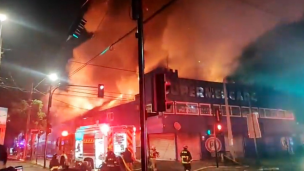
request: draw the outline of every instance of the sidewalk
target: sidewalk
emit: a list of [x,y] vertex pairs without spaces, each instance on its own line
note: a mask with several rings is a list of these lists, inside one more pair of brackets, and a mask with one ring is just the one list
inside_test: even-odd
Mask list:
[[14,166],[12,167],[19,166],[23,166],[24,170],[25,171],[45,171],[49,169],[43,169],[43,167],[30,163],[26,162],[18,161],[10,161],[12,160],[8,161],[7,166]]
[[[181,163],[176,161],[157,161],[157,163],[156,164],[159,171],[184,171],[184,169]],[[216,169],[215,165],[216,165],[214,160],[206,160],[202,161],[193,161],[192,164],[192,170],[195,171],[205,170],[209,169],[214,170]],[[245,168],[247,167],[245,167],[219,162],[220,169],[225,168],[233,168],[233,170],[238,169]],[[239,170],[236,170],[237,171]]]

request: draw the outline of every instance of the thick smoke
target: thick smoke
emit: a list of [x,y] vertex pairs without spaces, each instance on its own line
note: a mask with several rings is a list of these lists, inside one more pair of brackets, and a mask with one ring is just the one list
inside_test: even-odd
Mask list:
[[[160,65],[167,66],[174,69],[178,69],[180,77],[216,81],[220,81],[225,77],[234,73],[234,69],[238,72],[243,64],[239,65],[238,57],[242,55],[243,51],[248,45],[266,32],[272,29],[281,23],[288,23],[300,20],[304,8],[303,1],[291,0],[281,0],[269,1],[255,0],[249,3],[251,1],[228,0],[219,0],[215,1],[205,0],[178,0],[145,24],[145,38],[146,72]],[[126,102],[134,96],[128,95],[138,93],[136,40],[133,32],[113,46],[109,51],[93,60],[92,64],[129,70],[134,72],[124,71],[88,65],[70,78],[71,83],[76,84],[95,86],[100,83],[104,83],[107,97],[105,99],[69,97],[65,101],[79,107],[89,109],[97,106],[108,107]],[[110,45],[135,27],[135,22],[130,19],[130,0],[115,0],[95,1],[86,15],[88,21],[87,30],[95,33],[93,38],[74,50],[74,57],[71,61],[85,62],[94,56],[100,53]],[[144,4],[145,19],[150,16],[170,0],[146,0]],[[70,73],[83,64],[69,62],[68,69]],[[74,108],[76,112],[82,113],[81,109]],[[110,101],[105,105],[104,101]]]

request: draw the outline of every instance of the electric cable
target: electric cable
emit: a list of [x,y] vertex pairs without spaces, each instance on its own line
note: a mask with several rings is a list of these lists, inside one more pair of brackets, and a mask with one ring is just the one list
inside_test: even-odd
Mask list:
[[[130,35],[137,30],[137,27],[134,28],[122,36],[112,43],[100,53],[99,53],[91,58],[81,66],[72,72],[69,76],[71,77],[87,66],[89,63],[98,57],[103,55],[111,48],[115,45],[117,44],[126,38]],[[170,1],[164,5],[158,10],[142,22],[145,24],[151,20],[160,13],[171,5],[178,0],[172,0]]]
[[236,0],[242,3],[252,7],[258,10],[271,15],[275,17],[276,18],[282,19],[280,18],[283,18],[278,16],[278,15],[271,11],[266,9],[261,8],[260,6],[253,3],[249,2],[246,0]]
[[[71,89],[73,90],[68,90],[68,92],[82,93],[86,94],[97,95],[97,93],[93,93],[80,91],[75,91],[77,90],[92,91],[97,91],[95,90],[91,90],[77,89]],[[105,91],[105,93],[110,94],[116,94],[130,96],[136,96],[134,94],[124,93],[115,92]]]
[[[123,71],[128,72],[136,73],[136,71],[132,70],[125,69],[112,67],[105,66],[101,65],[93,64],[86,64],[89,66],[99,67],[104,68],[110,69]],[[75,61],[69,61],[73,63],[85,64],[87,63]]]

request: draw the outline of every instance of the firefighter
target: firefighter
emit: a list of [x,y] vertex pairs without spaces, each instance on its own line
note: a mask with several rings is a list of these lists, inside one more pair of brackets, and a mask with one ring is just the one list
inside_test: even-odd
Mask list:
[[49,165],[49,169],[53,170],[51,169],[54,168],[61,166],[60,165],[60,164],[57,158],[57,154],[54,154],[51,160]]
[[113,151],[112,148],[109,147],[108,150],[105,161],[107,167],[109,171],[116,171],[117,169],[117,160],[116,156]]
[[182,165],[183,163],[184,169],[185,171],[189,171],[191,170],[191,166],[192,158],[191,154],[188,150],[188,146],[184,146],[183,149],[180,154]]
[[61,167],[63,168],[67,168],[68,166],[68,158],[64,151],[63,151],[60,157],[60,161],[59,162]]
[[156,158],[159,157],[159,152],[157,152],[156,148],[153,146],[152,145],[150,152],[150,157],[151,167],[153,171],[156,171],[157,170],[156,165]]
[[126,164],[127,169],[128,168],[127,170],[132,171],[133,171],[133,162],[135,161],[135,157],[134,156],[131,152],[130,150],[131,148],[130,146],[126,148],[125,151],[124,153],[123,151],[123,158]]

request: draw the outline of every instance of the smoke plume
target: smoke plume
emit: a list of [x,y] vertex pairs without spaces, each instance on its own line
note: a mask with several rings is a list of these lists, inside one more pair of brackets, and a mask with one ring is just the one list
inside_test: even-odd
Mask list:
[[[247,55],[243,52],[251,43],[256,41],[260,36],[271,30],[280,24],[286,24],[300,20],[304,7],[304,2],[299,0],[246,0],[219,0],[215,1],[205,0],[178,0],[157,14],[144,25],[146,65],[145,71],[148,72],[160,65],[179,70],[180,77],[213,81],[221,81],[226,76],[243,71],[246,61],[242,60]],[[78,97],[64,97],[65,102],[84,109],[69,108],[70,118],[89,109],[96,107],[105,108],[124,103],[132,99],[134,94],[138,93],[137,58],[137,45],[134,32],[119,41],[105,53],[94,59],[89,63],[100,66],[89,65],[70,77],[70,82],[74,84],[97,86],[100,82],[105,85],[106,99],[98,99],[93,95],[88,98]],[[110,45],[122,37],[136,26],[136,22],[132,21],[130,17],[130,0],[96,0],[92,5],[86,16],[88,23],[86,29],[90,32],[94,32],[94,37],[74,50],[74,57],[70,60],[84,63],[96,55],[101,53]],[[144,0],[144,16],[148,18],[164,5],[170,2],[169,0]],[[71,73],[83,64],[69,62],[67,69]],[[97,94],[96,90],[80,90]],[[258,53],[251,58],[257,58]]]

